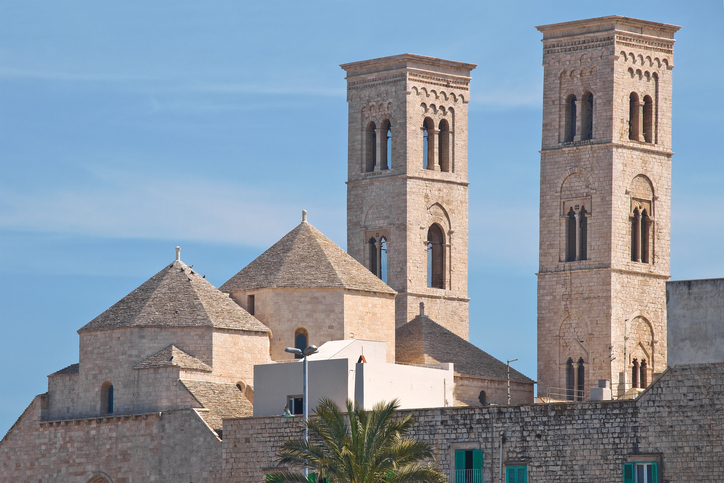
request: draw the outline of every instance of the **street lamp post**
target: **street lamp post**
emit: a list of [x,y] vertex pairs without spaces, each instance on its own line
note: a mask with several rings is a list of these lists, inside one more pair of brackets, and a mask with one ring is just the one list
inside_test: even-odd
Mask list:
[[[311,345],[303,350],[298,348],[288,347],[284,351],[290,353],[297,355],[301,355],[303,359],[303,409],[304,431],[304,440],[306,444],[308,441],[308,429],[307,425],[308,417],[308,362],[307,357],[317,352],[318,348],[313,345]],[[305,476],[307,478],[309,470],[305,467],[303,471]]]
[[513,362],[517,361],[519,359],[514,359],[512,360],[507,360],[507,404],[510,405],[511,403],[511,397],[510,378],[510,363]]

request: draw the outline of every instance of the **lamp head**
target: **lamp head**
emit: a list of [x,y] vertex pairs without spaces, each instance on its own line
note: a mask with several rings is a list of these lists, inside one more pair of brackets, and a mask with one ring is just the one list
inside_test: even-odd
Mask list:
[[291,347],[287,347],[286,349],[285,347],[285,352],[299,355],[303,355],[303,353],[301,349]]
[[313,345],[311,345],[302,351],[301,352],[304,356],[308,356],[318,352],[318,350],[317,346]]

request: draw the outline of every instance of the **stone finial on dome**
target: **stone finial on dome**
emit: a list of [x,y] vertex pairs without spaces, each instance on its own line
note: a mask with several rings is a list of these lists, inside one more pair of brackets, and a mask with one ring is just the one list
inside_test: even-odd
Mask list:
[[177,246],[175,250],[176,252],[176,261],[180,261],[180,250],[181,252],[180,246]]
[[424,302],[420,302],[420,316],[425,316],[424,307]]
[[307,210],[302,210],[302,222],[305,223],[307,222]]

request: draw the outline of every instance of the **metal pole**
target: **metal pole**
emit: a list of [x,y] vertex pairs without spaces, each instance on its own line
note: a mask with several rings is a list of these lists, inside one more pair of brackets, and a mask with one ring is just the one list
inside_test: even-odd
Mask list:
[[505,432],[506,431],[500,431],[499,434],[499,483],[503,483],[502,471],[503,465],[503,459],[502,461],[503,455],[502,449],[503,447],[503,440]]
[[513,362],[517,361],[519,359],[515,359],[513,360],[508,360],[506,364],[507,364],[507,404],[510,405],[511,403],[511,398],[510,377],[510,363]]
[[[308,443],[308,429],[307,425],[308,417],[308,364],[307,355],[305,354],[303,358],[303,408],[304,430],[304,440],[305,444]],[[303,471],[306,478],[308,476],[309,470],[306,466]]]

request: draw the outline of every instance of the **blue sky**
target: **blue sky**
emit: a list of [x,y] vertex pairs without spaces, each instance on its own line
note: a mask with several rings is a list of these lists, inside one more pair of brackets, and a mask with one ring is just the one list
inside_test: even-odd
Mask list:
[[395,2],[309,1],[303,2],[189,1],[2,1],[0,5],[0,365],[0,433],[4,434],[33,398],[47,389],[46,375],[78,360],[77,330],[170,262],[176,245],[182,245],[182,258],[218,287],[299,222],[301,209],[308,209],[310,222],[341,246],[345,247],[346,112],[345,79],[338,64],[408,52],[479,64],[473,75],[469,116],[471,341],[501,360],[519,358],[516,367],[535,379],[538,177],[541,128],[542,50],[537,25],[615,14],[681,25],[675,48],[673,138],[672,279],[724,277],[724,218],[718,214],[724,204],[724,161],[718,142],[723,137],[724,99],[719,93],[724,75],[724,6],[721,0],[688,2],[657,0],[625,1]]

